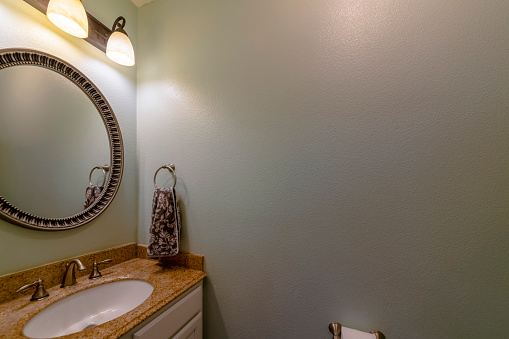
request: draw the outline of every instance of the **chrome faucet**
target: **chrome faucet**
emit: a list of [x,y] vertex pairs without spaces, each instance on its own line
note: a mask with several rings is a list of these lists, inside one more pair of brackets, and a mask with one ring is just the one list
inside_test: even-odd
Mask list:
[[76,272],[77,270],[82,271],[86,269],[86,268],[79,259],[73,259],[73,260],[67,263],[65,267],[66,267],[66,270],[64,274],[61,286],[62,288],[76,284]]

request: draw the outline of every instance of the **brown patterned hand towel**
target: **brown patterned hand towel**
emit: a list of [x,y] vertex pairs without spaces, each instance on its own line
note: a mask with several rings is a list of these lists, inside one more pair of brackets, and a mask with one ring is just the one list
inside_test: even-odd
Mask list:
[[86,194],[84,206],[84,209],[86,209],[93,204],[100,195],[102,191],[103,188],[99,186],[94,184],[90,184],[86,189]]
[[179,243],[181,223],[180,220],[180,212],[174,188],[156,188],[153,198],[152,209],[152,217],[150,231],[150,242],[147,251],[147,257],[152,258],[167,257],[175,255],[179,252]]

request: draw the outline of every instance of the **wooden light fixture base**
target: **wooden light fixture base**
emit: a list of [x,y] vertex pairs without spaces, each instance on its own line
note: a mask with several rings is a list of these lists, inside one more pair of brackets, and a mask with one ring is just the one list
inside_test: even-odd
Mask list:
[[[83,40],[85,40],[100,50],[105,53],[108,39],[112,32],[112,31],[89,13],[87,12],[89,30],[88,37]],[[46,11],[48,6],[49,0],[22,0],[24,1],[41,12],[46,15]]]

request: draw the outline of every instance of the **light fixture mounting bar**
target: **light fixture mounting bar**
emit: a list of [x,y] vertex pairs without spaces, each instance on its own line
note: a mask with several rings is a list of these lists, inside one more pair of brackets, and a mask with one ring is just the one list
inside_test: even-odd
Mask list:
[[[89,31],[88,37],[83,40],[85,40],[103,52],[106,52],[106,47],[108,39],[112,32],[112,31],[89,13],[87,12]],[[49,0],[22,0],[24,1],[44,14],[46,14],[47,9]]]

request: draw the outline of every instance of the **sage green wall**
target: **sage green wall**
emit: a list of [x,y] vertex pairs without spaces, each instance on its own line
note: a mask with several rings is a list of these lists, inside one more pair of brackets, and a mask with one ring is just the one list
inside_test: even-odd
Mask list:
[[509,227],[509,1],[431,1],[227,0],[158,0],[139,8],[138,55],[138,157],[140,180],[139,242],[148,244],[153,172],[162,164],[175,162],[179,179],[177,189],[185,206],[183,249],[206,256],[205,331],[207,338],[331,338],[326,326],[333,319],[360,330],[380,329],[390,338],[505,338],[509,329]]
[[[93,81],[106,97],[112,107],[119,122],[123,136],[125,151],[125,161],[124,174],[118,194],[108,209],[94,221],[77,229],[61,232],[43,232],[21,228],[0,220],[0,275],[94,251],[136,241],[137,195],[136,142],[136,69],[117,65],[109,60],[103,53],[83,40],[69,36],[52,25],[45,16],[21,0],[0,0],[0,48],[30,48],[50,53],[71,63]],[[83,0],[84,5],[89,12],[108,26],[112,25],[117,16],[121,15],[127,18],[127,30],[132,41],[136,46],[137,18],[137,8],[128,0]],[[52,176],[51,170],[47,175]]]

